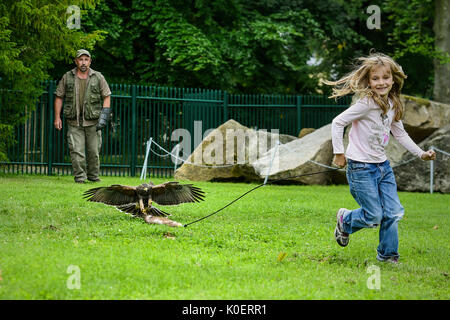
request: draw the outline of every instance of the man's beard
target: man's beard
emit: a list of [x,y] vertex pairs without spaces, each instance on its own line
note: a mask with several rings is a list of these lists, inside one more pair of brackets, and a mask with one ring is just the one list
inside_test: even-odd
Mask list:
[[87,70],[87,66],[80,66],[79,69],[81,72],[86,72]]

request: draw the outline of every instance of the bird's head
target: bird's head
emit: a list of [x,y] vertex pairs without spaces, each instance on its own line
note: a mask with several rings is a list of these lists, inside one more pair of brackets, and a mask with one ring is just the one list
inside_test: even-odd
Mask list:
[[146,196],[151,192],[152,186],[146,183],[144,183],[140,185],[136,188],[138,195],[142,196]]

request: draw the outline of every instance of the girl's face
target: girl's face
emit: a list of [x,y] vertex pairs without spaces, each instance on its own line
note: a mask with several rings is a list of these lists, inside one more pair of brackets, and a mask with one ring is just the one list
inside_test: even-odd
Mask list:
[[389,94],[393,84],[393,78],[391,72],[390,67],[382,65],[371,68],[369,76],[369,85],[372,91],[377,92],[380,96],[385,97]]

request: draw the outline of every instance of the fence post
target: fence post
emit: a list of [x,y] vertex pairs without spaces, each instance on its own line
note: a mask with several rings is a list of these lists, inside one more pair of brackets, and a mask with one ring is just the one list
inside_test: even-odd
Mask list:
[[297,96],[296,99],[297,118],[297,136],[299,135],[301,128],[301,121],[302,103],[302,96]]
[[277,140],[276,143],[275,147],[272,149],[274,150],[269,167],[269,168],[264,181],[264,185],[266,185],[269,176],[271,172],[272,166],[273,163],[277,152],[280,144],[279,140]]
[[134,177],[136,173],[136,164],[137,160],[136,147],[137,143],[136,139],[137,125],[137,114],[136,93],[136,85],[132,85],[131,89],[132,101],[132,109],[131,116],[132,114],[131,133],[131,161],[130,174]]
[[177,168],[178,162],[179,150],[180,144],[177,144],[175,148],[175,153],[176,159],[175,157],[174,171],[174,175],[175,177],[175,172]]
[[228,119],[228,93],[225,91],[224,90],[223,97],[223,123],[225,123]]
[[[434,184],[434,162],[432,159],[430,162],[430,194],[433,194]],[[431,145],[430,150],[434,150],[433,145],[432,147]]]
[[48,108],[49,112],[48,131],[48,166],[48,170],[47,174],[52,176],[53,167],[52,169],[53,157],[53,151],[54,147],[53,142],[54,130],[53,126],[54,114],[54,85],[53,80],[49,80],[48,93]]
[[146,148],[146,153],[144,161],[143,166],[141,173],[140,180],[144,180],[146,179],[147,171],[148,158],[151,147],[152,141],[152,137],[149,137],[151,138],[147,141]]

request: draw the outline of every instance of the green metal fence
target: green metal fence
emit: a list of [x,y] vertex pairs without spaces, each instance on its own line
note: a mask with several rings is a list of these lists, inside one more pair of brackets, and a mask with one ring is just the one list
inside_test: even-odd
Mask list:
[[[233,119],[248,127],[259,129],[278,129],[280,133],[297,136],[301,128],[318,128],[327,124],[350,104],[350,97],[345,97],[337,102],[324,96],[292,95],[271,95],[255,94],[251,95],[231,94],[225,91],[201,89],[160,87],[137,85],[111,84],[111,106],[113,110],[114,131],[109,126],[103,130],[101,158],[101,174],[109,176],[136,176],[140,174],[143,166],[146,149],[146,141],[151,138],[167,150],[172,150],[179,141],[172,141],[172,134],[176,129],[183,128],[192,134],[192,150],[201,141],[205,131],[217,127],[229,119]],[[63,130],[58,131],[53,128],[54,109],[54,92],[57,82],[53,80],[44,82],[44,90],[33,111],[29,113],[28,121],[14,129],[16,142],[7,152],[9,162],[0,162],[1,170],[5,172],[40,174],[71,174],[71,163],[66,139],[67,133],[67,126],[63,118]],[[146,171],[153,176],[167,177],[173,175],[174,165],[170,157],[162,157],[150,152]]]

